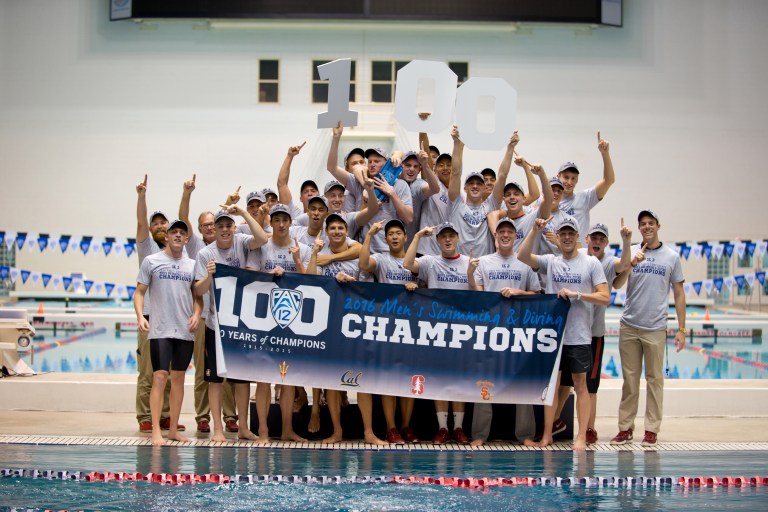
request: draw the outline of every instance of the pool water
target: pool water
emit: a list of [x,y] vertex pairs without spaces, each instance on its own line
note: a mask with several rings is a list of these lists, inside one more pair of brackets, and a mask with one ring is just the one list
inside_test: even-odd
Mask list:
[[[0,507],[123,510],[457,510],[698,510],[702,508],[737,510],[765,510],[768,505],[768,487],[661,488],[571,487],[503,487],[481,491],[430,485],[366,484],[317,485],[307,484],[204,484],[177,486],[159,485],[146,482],[98,483],[0,477]],[[768,461],[764,452],[590,452],[579,454],[568,452],[397,452],[169,447],[158,448],[146,447],[4,445],[0,457],[1,468],[160,473],[343,476],[407,476],[506,477],[685,476],[768,475]],[[702,462],[706,462],[706,474],[702,475]]]

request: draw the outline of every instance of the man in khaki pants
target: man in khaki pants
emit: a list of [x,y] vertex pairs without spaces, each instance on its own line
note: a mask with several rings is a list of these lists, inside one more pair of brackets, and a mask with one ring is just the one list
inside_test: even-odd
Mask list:
[[669,287],[672,286],[679,328],[674,343],[678,352],[685,346],[685,321],[686,305],[683,287],[684,279],[678,253],[670,247],[661,243],[658,237],[660,226],[658,215],[649,210],[642,210],[638,216],[639,230],[642,236],[642,245],[632,247],[633,254],[627,288],[627,298],[621,319],[619,345],[624,383],[619,410],[619,432],[610,442],[615,445],[628,444],[633,442],[634,421],[638,410],[640,379],[644,361],[646,380],[646,409],[644,425],[645,432],[642,442],[642,446],[655,446],[663,413],[663,363],[666,346],[666,337]]

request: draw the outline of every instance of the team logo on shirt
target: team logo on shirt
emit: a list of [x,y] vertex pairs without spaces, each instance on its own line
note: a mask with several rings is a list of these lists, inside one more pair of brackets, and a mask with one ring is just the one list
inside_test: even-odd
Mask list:
[[490,388],[496,387],[493,382],[487,381],[476,381],[476,385],[480,387],[480,395],[483,401],[487,401],[491,399],[491,395]]
[[288,326],[298,317],[302,304],[303,294],[297,290],[274,288],[270,292],[271,313],[277,324],[284,328]]

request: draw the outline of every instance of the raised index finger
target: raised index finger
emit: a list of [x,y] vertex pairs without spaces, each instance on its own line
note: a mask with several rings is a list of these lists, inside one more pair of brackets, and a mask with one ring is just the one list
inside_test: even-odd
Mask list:
[[642,251],[643,253],[647,246],[647,242],[643,242],[641,245],[640,249],[641,253]]
[[304,141],[299,147],[299,149],[303,148],[306,143],[306,141]]
[[241,190],[241,186],[238,186],[235,192],[237,194],[239,194],[240,188]]
[[598,143],[601,139],[601,135],[599,129],[597,132],[597,135]]
[[196,174],[193,174],[192,182],[194,183],[196,180]]
[[621,219],[621,227],[622,229],[625,225],[624,223],[624,219],[622,216]]
[[143,186],[144,184],[146,187],[147,183],[148,176],[149,175],[145,174],[143,182]]

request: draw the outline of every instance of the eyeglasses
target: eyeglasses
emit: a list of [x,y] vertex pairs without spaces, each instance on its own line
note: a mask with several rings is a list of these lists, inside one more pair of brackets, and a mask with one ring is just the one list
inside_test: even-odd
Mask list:
[[200,227],[203,228],[209,228],[214,227],[214,223],[207,223],[205,224],[201,224]]

